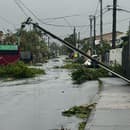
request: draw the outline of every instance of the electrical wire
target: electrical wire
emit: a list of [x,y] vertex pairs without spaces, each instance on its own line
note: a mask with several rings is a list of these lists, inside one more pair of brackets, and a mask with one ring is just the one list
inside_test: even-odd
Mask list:
[[72,15],[64,16],[58,17],[48,18],[43,19],[45,20],[54,20],[66,18],[72,17],[81,16],[80,14],[74,14]]
[[0,19],[8,24],[13,26],[14,28],[15,30],[16,28],[15,24],[8,20],[2,16],[0,16]]
[[[21,3],[22,6],[18,6],[24,14],[25,16],[29,16],[27,14],[22,7],[23,6],[27,11],[28,9],[29,14],[30,12],[32,16],[36,19],[42,24],[55,27],[58,27],[69,28],[74,26],[69,26],[57,24],[51,24],[44,22],[43,23],[43,19],[42,21],[38,16],[39,15],[37,15],[30,9],[20,0],[14,0],[18,2],[17,3],[19,2],[20,3]],[[89,25],[77,25],[74,27],[81,28],[88,26]],[[72,17],[70,16],[65,16],[63,17],[62,18],[68,17]],[[71,15],[74,16],[80,16],[77,14],[75,15]],[[58,17],[57,17],[53,19],[58,19]],[[17,4],[18,5],[19,5],[21,4]],[[61,18],[60,16],[59,18]]]
[[72,26],[69,21],[65,18],[63,18],[64,20],[68,25],[69,27],[70,25],[70,30],[72,31],[73,30]]
[[98,0],[96,8],[94,15],[95,17],[98,11],[99,3],[100,3],[99,0]]
[[21,11],[24,15],[27,19],[28,17],[28,16],[26,12],[24,11],[23,7],[19,4],[18,0],[14,0],[15,4],[19,7]]

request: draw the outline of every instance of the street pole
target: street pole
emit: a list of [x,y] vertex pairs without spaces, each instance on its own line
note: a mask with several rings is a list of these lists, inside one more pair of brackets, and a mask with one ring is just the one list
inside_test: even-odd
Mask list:
[[50,37],[49,36],[47,37],[48,43],[48,50],[50,50]]
[[80,46],[80,32],[78,32],[78,45],[77,47],[79,50]]
[[[129,38],[128,42],[129,46],[129,58],[130,56],[130,20],[129,23],[129,27],[128,34]],[[129,60],[130,62],[130,57]]]
[[[80,32],[78,32],[78,39],[77,44],[78,42],[77,48],[80,49]],[[80,53],[78,53],[78,58],[80,55]]]
[[[76,30],[76,29],[74,26],[73,37],[73,44],[75,48],[76,46],[77,42],[76,44],[77,41]],[[75,55],[75,50],[74,52],[74,57]]]
[[115,49],[116,45],[116,27],[117,13],[117,0],[113,0],[113,23],[112,36],[112,48]]
[[73,43],[76,48],[76,28],[74,26],[73,35],[73,42],[75,43]]
[[94,18],[94,33],[93,44],[94,54],[96,54],[96,48],[95,44],[96,36],[96,16],[92,17]]
[[98,0],[100,1],[100,44],[102,47],[103,41],[103,4],[102,0]]
[[93,27],[92,26],[93,16],[91,15],[89,16],[90,22],[90,33],[89,46],[91,49],[91,54],[93,54],[93,42],[92,33]]

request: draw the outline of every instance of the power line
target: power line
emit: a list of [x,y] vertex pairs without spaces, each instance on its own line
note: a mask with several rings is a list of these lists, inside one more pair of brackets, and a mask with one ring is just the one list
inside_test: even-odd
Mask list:
[[19,3],[17,0],[14,0],[15,4],[19,7],[21,11],[24,15],[26,17],[28,17],[27,13],[25,12],[23,8]]
[[71,30],[74,29],[70,26],[72,26],[69,21],[65,18],[64,17],[64,21],[68,24],[68,27],[69,25]]
[[45,20],[54,20],[66,18],[72,17],[81,16],[80,14],[74,14],[72,15],[64,16],[58,17],[48,18],[43,19]]
[[[27,10],[28,10],[28,12],[30,12],[34,18],[36,18],[41,23],[45,25],[48,25],[48,26],[53,26],[53,27],[63,27],[63,28],[69,28],[74,26],[59,25],[59,24],[50,24],[42,21],[44,21],[39,18],[32,10],[27,7],[21,0],[14,0],[17,1],[16,3],[17,3],[18,6],[24,14],[24,15],[28,17],[27,13],[24,11],[24,9],[22,8],[22,6]],[[75,27],[77,27],[77,28],[82,28],[82,27],[85,27],[90,25],[77,25]],[[65,17],[80,16],[77,14],[76,15],[71,15],[71,16],[64,16],[64,17],[62,17],[62,18],[65,18]],[[20,2],[21,3],[21,5],[18,2]],[[56,19],[59,17],[55,18]],[[21,6],[21,5],[23,5]],[[61,18],[61,17],[60,17]]]
[[99,6],[99,0],[98,0],[96,8],[94,15],[95,16],[96,16]]
[[15,29],[16,29],[16,28],[15,24],[11,22],[2,16],[0,16],[0,19],[8,24],[12,25]]

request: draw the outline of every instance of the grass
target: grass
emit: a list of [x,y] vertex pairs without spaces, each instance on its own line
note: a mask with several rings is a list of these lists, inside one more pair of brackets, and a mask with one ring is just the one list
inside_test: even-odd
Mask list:
[[22,62],[18,62],[14,64],[10,64],[6,66],[0,66],[0,73],[1,77],[0,78],[17,78],[15,79],[28,78],[34,77],[38,74],[45,74],[45,71],[40,69],[32,68],[28,68],[27,65]]

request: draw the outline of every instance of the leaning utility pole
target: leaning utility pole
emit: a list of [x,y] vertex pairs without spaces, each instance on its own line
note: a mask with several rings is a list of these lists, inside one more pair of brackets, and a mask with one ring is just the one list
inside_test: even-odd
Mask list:
[[61,42],[69,48],[78,52],[83,56],[89,58],[90,59],[97,64],[102,68],[108,71],[109,72],[110,72],[116,76],[128,82],[129,84],[130,82],[130,80],[121,75],[116,72],[115,72],[110,68],[106,65],[101,62],[90,56],[84,52],[76,48],[71,44],[69,42],[65,41],[59,37],[58,37],[54,34],[43,28],[36,23],[33,23],[31,18],[29,17],[26,21],[22,23],[21,28],[22,30],[26,25],[30,25],[30,24],[36,27],[42,31],[46,33],[50,36],[54,38],[55,39],[59,40]]
[[113,0],[113,23],[112,36],[112,48],[115,49],[116,45],[116,26],[117,12],[117,0]]
[[102,0],[98,0],[100,1],[100,43],[102,47],[103,41],[103,4]]

